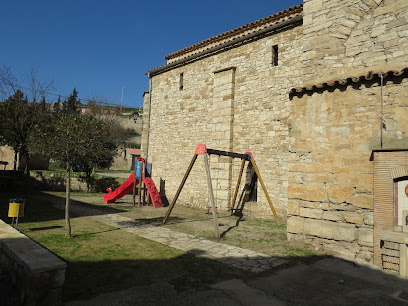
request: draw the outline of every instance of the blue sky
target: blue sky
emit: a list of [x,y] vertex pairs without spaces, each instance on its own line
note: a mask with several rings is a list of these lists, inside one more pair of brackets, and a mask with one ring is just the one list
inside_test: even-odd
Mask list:
[[81,99],[104,97],[113,103],[120,104],[122,87],[125,86],[123,104],[127,106],[138,107],[142,105],[142,94],[148,87],[148,79],[145,73],[149,70],[165,64],[164,56],[168,54],[213,36],[267,16],[300,3],[301,0],[276,1],[272,0],[255,0],[249,1],[235,0],[178,1],[150,0],[141,1],[119,0],[114,1],[94,0],[11,0],[2,2],[0,16],[0,66],[11,66],[13,72],[20,80],[34,67],[41,81],[54,80],[56,89],[52,91],[63,96],[68,96],[75,86]]

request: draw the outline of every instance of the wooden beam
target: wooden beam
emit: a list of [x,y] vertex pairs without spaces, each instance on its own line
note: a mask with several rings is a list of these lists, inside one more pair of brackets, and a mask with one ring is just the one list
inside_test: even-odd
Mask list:
[[263,190],[268,201],[270,207],[277,223],[280,224],[280,220],[275,210],[271,200],[264,184],[260,174],[257,166],[253,157],[252,156],[250,160],[253,166],[257,176],[261,184]]
[[218,225],[217,214],[217,210],[213,191],[211,178],[208,158],[208,154],[204,154],[205,168],[206,168],[207,180],[208,185],[209,197],[212,209],[212,213],[214,222],[215,231],[215,235],[217,239],[220,239],[219,227]]
[[243,154],[231,152],[219,150],[216,150],[207,148],[207,153],[211,155],[227,156],[230,157],[235,158],[239,158],[244,160],[248,160],[250,159],[250,155],[248,154]]
[[237,183],[234,194],[233,201],[230,207],[231,211],[231,215],[233,214],[233,210],[232,209],[234,208],[237,196],[239,189],[240,184],[242,177],[243,172],[246,160],[242,160],[242,162],[241,166]]
[[194,155],[187,170],[179,187],[165,216],[163,220],[163,224],[165,224],[166,223],[168,218],[170,215],[173,208],[174,207],[177,200],[186,181],[189,175],[196,160],[198,155],[196,154],[194,154]]

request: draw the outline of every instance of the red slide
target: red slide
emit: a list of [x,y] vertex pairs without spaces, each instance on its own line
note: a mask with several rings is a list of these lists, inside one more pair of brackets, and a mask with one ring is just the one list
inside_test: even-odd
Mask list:
[[145,184],[147,188],[151,198],[153,205],[154,208],[163,207],[163,206],[160,195],[159,194],[155,185],[152,179],[150,178],[143,177],[143,181]]
[[[116,200],[123,197],[125,195],[131,191],[133,187],[135,174],[133,173],[129,176],[128,180],[119,187],[114,191],[110,191],[109,193],[103,195],[106,204],[111,203],[115,203]],[[136,181],[136,185],[138,184],[139,180],[138,178]],[[108,190],[111,189],[110,187]]]

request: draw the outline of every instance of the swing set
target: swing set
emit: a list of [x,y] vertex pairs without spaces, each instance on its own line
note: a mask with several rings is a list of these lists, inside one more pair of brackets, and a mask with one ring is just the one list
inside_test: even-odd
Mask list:
[[216,239],[220,239],[219,229],[215,201],[210,171],[208,155],[212,155],[225,156],[233,158],[238,158],[242,160],[240,171],[232,202],[229,208],[231,211],[238,210],[234,208],[246,161],[250,162],[252,165],[258,178],[266,197],[272,212],[277,223],[280,224],[280,221],[262,179],[254,158],[251,152],[243,154],[206,148],[205,144],[198,144],[194,155],[170,206],[163,220],[163,224],[166,223],[174,207],[184,185],[193,167],[198,156],[203,154],[205,164],[208,188],[210,204],[214,222]]

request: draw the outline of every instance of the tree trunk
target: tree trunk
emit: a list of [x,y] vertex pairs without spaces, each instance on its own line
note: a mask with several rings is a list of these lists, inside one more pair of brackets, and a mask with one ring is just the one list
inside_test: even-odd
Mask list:
[[65,237],[70,238],[71,238],[71,229],[69,213],[70,192],[70,180],[71,170],[69,166],[67,166],[66,171],[66,202],[65,213],[66,229],[66,233]]
[[29,160],[29,158],[30,160],[29,155],[28,153],[25,153],[24,156],[26,164],[25,167],[25,173],[29,178],[30,174]]
[[17,169],[17,160],[18,154],[15,150],[14,155],[14,171],[18,170]]

